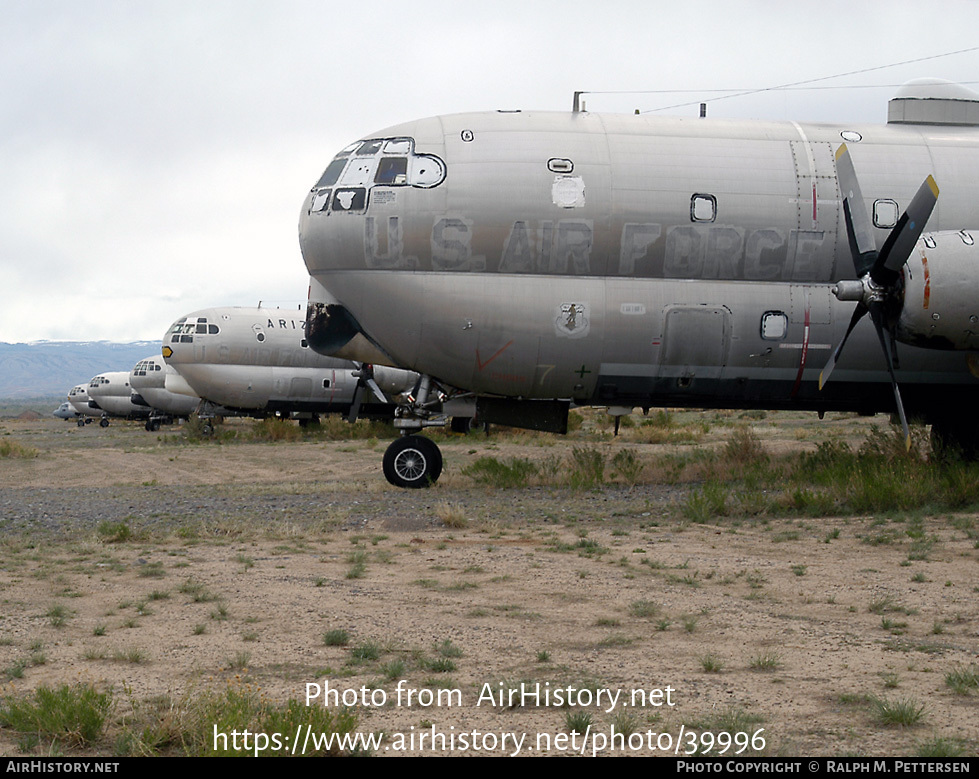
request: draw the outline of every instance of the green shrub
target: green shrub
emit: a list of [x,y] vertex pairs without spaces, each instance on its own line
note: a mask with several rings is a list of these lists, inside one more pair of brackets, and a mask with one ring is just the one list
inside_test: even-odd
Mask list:
[[527,485],[530,479],[538,473],[538,469],[535,464],[523,458],[511,458],[504,463],[491,456],[484,456],[462,469],[462,473],[478,483],[499,488],[508,488],[523,487]]
[[43,740],[53,740],[70,747],[91,746],[101,735],[113,702],[110,692],[102,693],[89,684],[64,685],[55,689],[45,686],[39,686],[31,696],[24,698],[7,698],[0,707],[0,726],[25,734],[32,734]]

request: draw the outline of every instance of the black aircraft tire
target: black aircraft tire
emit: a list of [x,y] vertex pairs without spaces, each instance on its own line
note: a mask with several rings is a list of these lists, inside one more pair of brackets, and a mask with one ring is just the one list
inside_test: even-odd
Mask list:
[[429,487],[437,481],[442,471],[443,462],[440,450],[436,444],[425,437],[413,435],[397,439],[387,449],[383,458],[383,471],[388,482],[399,488],[422,488]]
[[104,417],[102,417],[99,422],[100,426],[104,428],[109,426],[109,422],[108,418]]
[[450,428],[453,433],[459,433],[464,435],[469,433],[473,424],[473,419],[470,417],[454,417],[451,419]]

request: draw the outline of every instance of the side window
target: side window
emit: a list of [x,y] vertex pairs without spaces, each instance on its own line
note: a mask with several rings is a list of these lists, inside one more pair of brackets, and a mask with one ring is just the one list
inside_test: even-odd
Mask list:
[[691,199],[690,213],[692,222],[714,222],[716,218],[717,203],[715,196],[708,194],[694,194]]
[[415,187],[428,188],[435,187],[445,179],[445,166],[439,158],[429,155],[415,155],[411,159],[408,183]]
[[873,205],[873,222],[876,227],[883,228],[893,228],[897,224],[899,216],[899,207],[895,200],[888,199],[877,199]]
[[760,329],[761,338],[764,340],[781,340],[786,336],[788,328],[788,317],[784,312],[778,311],[769,311],[762,314]]

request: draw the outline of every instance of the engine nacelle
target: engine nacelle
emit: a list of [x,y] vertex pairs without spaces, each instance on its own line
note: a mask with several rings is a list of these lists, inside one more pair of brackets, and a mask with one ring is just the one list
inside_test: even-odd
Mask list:
[[899,341],[927,348],[949,350],[979,350],[979,250],[972,235],[964,230],[957,232],[942,232],[926,234],[917,244],[903,269],[904,300],[895,335]]

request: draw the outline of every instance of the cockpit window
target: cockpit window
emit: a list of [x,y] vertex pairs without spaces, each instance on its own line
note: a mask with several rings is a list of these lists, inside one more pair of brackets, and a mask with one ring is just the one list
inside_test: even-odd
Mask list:
[[132,372],[134,376],[146,376],[148,372],[154,372],[162,370],[161,366],[152,360],[144,360],[137,363]]
[[405,157],[385,157],[380,160],[374,180],[374,184],[395,185],[404,185],[407,181],[407,171],[408,159]]
[[189,322],[186,317],[179,320],[171,327],[169,332],[171,336],[170,343],[193,343],[193,335],[213,335],[217,334],[221,331],[218,326],[214,324],[209,324],[206,317],[192,318]]
[[340,151],[336,156],[337,158],[346,157],[350,156],[361,144],[360,140],[349,145]]
[[328,166],[317,183],[315,188],[329,187],[334,185],[337,181],[346,164],[346,159],[337,157]]
[[357,156],[362,156],[375,155],[381,148],[383,141],[379,140],[365,141],[356,152]]
[[356,158],[348,163],[346,168],[340,180],[340,184],[344,186],[351,186],[364,185],[371,181],[373,178],[377,163],[376,159],[372,157],[367,159]]
[[370,192],[373,187],[402,187],[431,188],[440,185],[446,177],[446,164],[435,155],[414,153],[414,141],[410,138],[389,138],[359,141],[343,149],[328,166],[313,189],[308,209],[309,214],[317,213],[330,214],[339,212],[362,213],[370,206]]
[[405,155],[410,154],[412,149],[412,142],[408,139],[393,139],[385,142],[383,150],[383,154],[393,154]]

